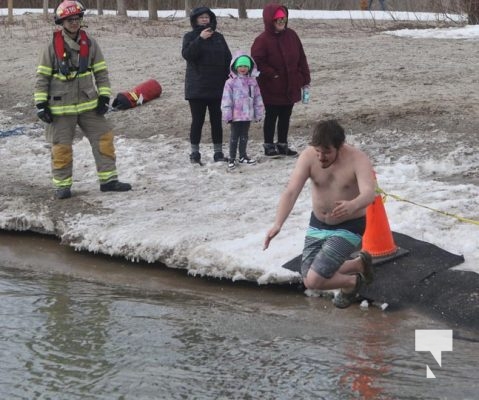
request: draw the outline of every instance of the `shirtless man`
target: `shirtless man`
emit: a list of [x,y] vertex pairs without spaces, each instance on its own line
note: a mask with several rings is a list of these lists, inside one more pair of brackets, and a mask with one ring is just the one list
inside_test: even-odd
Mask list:
[[305,239],[301,269],[304,284],[307,289],[329,290],[341,289],[332,302],[339,308],[346,308],[354,301],[362,284],[370,284],[373,278],[372,261],[370,254],[362,250],[357,258],[350,260],[350,256],[360,245],[365,228],[366,207],[375,199],[375,183],[372,164],[365,153],[345,143],[344,130],[335,119],[318,122],[314,130],[310,144],[301,154],[292,173],[288,184],[279,201],[274,224],[267,233],[263,249],[267,249],[271,241],[281,230],[307,180],[311,180],[311,186],[313,210]]

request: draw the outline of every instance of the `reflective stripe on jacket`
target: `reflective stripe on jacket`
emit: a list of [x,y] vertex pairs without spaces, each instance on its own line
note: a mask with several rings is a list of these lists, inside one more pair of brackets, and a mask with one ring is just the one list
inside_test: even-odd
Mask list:
[[59,116],[79,114],[96,108],[99,95],[111,97],[111,89],[106,62],[99,46],[94,39],[88,36],[89,41],[88,70],[83,73],[77,73],[80,45],[62,31],[65,42],[65,51],[70,53],[71,73],[67,76],[61,74],[52,39],[40,54],[36,75],[34,94],[34,100],[36,104],[44,102],[48,102],[53,115]]

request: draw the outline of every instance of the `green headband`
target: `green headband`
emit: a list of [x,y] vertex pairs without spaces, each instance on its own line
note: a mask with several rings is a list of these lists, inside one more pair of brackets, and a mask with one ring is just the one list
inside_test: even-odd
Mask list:
[[246,56],[241,56],[237,58],[234,64],[234,70],[235,70],[240,66],[247,66],[251,70],[252,64],[250,57]]

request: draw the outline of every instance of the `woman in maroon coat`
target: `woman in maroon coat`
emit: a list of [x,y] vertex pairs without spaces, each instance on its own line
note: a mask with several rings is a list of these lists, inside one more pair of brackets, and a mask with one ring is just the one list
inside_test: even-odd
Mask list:
[[[288,8],[278,4],[270,3],[263,8],[263,18],[265,29],[254,41],[251,50],[251,55],[256,62],[261,75],[257,78],[265,106],[265,116],[263,129],[264,133],[264,147],[266,156],[288,155],[294,157],[298,153],[288,148],[288,133],[291,113],[295,102],[300,101],[302,87],[310,85],[310,75],[309,68],[302,44],[295,31],[287,27],[288,21]],[[278,142],[274,143],[276,124]]]

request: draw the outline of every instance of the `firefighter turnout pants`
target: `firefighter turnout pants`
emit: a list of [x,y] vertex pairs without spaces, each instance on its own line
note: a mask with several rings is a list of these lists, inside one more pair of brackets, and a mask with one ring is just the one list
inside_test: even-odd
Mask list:
[[104,116],[98,114],[93,110],[76,115],[62,116],[55,116],[53,122],[47,125],[46,137],[51,142],[51,151],[53,183],[56,188],[68,188],[72,186],[73,181],[72,177],[73,171],[73,143],[77,124],[90,142],[97,170],[97,175],[101,184],[118,179],[117,176],[115,150],[113,141],[114,137],[111,125]]

